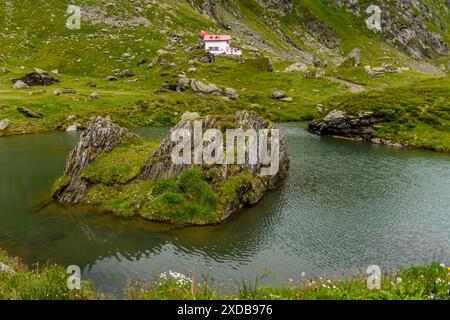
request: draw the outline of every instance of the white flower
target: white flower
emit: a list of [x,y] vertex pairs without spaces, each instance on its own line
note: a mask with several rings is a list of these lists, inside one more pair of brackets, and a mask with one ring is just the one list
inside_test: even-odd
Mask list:
[[398,277],[396,280],[398,285],[399,284],[402,282],[402,278]]
[[440,267],[445,268],[446,266],[443,262],[442,264],[441,262]]

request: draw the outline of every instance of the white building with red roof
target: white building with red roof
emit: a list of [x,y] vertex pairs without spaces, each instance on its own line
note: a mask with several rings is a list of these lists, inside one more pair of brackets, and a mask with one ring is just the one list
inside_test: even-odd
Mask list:
[[232,37],[229,35],[211,35],[203,30],[200,34],[200,38],[201,38],[205,45],[205,50],[215,55],[225,54],[226,55],[232,55],[241,56],[242,54],[241,49],[231,47],[231,43]]

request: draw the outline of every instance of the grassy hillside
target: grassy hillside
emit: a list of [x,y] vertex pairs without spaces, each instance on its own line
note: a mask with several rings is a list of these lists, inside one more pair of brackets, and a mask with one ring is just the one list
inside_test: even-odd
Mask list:
[[[65,29],[67,2],[60,0],[38,1],[0,0],[0,50],[0,120],[8,119],[12,123],[6,130],[0,130],[0,136],[65,129],[75,122],[84,126],[88,120],[100,115],[109,115],[113,121],[124,126],[169,125],[177,122],[184,111],[197,111],[201,113],[227,114],[244,109],[253,111],[273,121],[310,120],[321,116],[315,105],[346,99],[353,82],[360,85],[367,91],[377,90],[378,100],[383,101],[384,88],[406,88],[417,83],[429,83],[443,91],[447,89],[448,81],[422,82],[429,79],[445,79],[450,55],[433,54],[431,58],[418,60],[412,58],[404,48],[388,41],[387,34],[375,33],[365,26],[365,16],[355,15],[345,7],[326,1],[299,0],[279,2],[273,0],[209,1],[197,0],[137,1],[76,1],[82,8],[81,30]],[[195,49],[200,30],[233,34],[234,45],[244,47],[244,58],[237,60],[219,56],[213,64],[190,61],[202,56],[202,52]],[[232,87],[241,95],[237,101],[227,100],[220,96],[198,95],[190,90],[180,93],[159,89],[163,81],[176,82],[181,72],[205,83],[212,82],[221,88]],[[423,19],[428,29],[440,34],[444,40],[449,41],[450,15],[443,0],[435,1],[422,1],[434,16]],[[58,78],[60,82],[48,87],[35,87],[18,90],[12,88],[14,80],[36,69],[59,70]],[[378,67],[384,64],[411,68],[401,73],[385,73],[380,76],[370,76],[364,69],[365,65]],[[346,64],[339,66],[354,47],[361,49],[361,64],[357,67]],[[311,69],[306,73],[284,73],[284,69],[295,61],[305,61]],[[25,107],[44,114],[42,119],[30,119],[17,111],[17,107]],[[290,103],[276,101],[269,97],[274,90],[282,90],[294,100]],[[125,70],[131,70],[134,75],[109,82],[104,77],[118,74]],[[72,88],[74,93],[55,95],[55,89]],[[327,77],[315,79],[315,72],[323,68]],[[95,91],[101,98],[95,101],[89,97]],[[359,6],[364,9],[368,1],[359,1]],[[395,8],[387,7],[391,14],[395,14]],[[186,72],[194,66],[197,72]],[[274,72],[267,71],[271,63]],[[416,91],[404,89],[414,95]],[[419,141],[422,133],[418,129]],[[346,80],[339,82],[335,78]]]

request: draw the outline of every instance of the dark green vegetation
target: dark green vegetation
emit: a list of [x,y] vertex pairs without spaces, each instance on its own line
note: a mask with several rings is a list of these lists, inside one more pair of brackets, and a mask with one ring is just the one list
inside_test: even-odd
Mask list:
[[89,283],[82,283],[82,290],[69,290],[67,286],[67,276],[66,271],[63,267],[53,264],[37,265],[29,268],[18,261],[7,256],[7,254],[0,249],[0,262],[11,268],[15,272],[10,272],[0,271],[0,300],[82,300],[99,298],[92,290]]
[[[216,1],[217,16],[212,19],[198,13],[205,5],[205,1],[173,0],[150,4],[117,0],[111,6],[104,1],[77,1],[78,5],[88,8],[82,19],[81,30],[64,29],[67,2],[58,0],[44,1],[3,1],[0,7],[0,28],[7,31],[0,34],[0,68],[6,67],[9,72],[0,71],[0,120],[9,119],[12,123],[6,130],[0,130],[0,136],[54,130],[63,130],[75,122],[84,126],[89,119],[109,115],[115,123],[126,127],[157,125],[166,126],[176,123],[184,111],[196,111],[202,114],[231,114],[243,109],[253,111],[272,121],[308,121],[321,116],[315,107],[319,102],[329,108],[328,101],[345,101],[345,108],[368,110],[374,104],[399,115],[394,119],[388,117],[377,133],[381,137],[402,141],[418,146],[441,150],[448,149],[448,132],[445,96],[438,93],[448,91],[448,78],[436,73],[437,68],[448,65],[448,56],[440,56],[433,53],[428,61],[415,61],[401,50],[387,43],[382,36],[366,29],[363,17],[357,17],[325,1],[293,1],[294,9],[269,4],[265,8],[255,0],[237,1]],[[244,58],[236,59],[220,57],[212,64],[196,62],[189,64],[191,60],[201,57],[204,53],[194,48],[199,30],[222,33],[229,32],[235,36],[234,45],[244,47]],[[200,96],[189,90],[179,93],[159,89],[163,81],[176,81],[181,71],[198,80],[236,89],[240,96],[240,100],[232,101],[216,96]],[[35,68],[59,71],[60,82],[50,87],[36,87],[19,90],[12,89],[12,79],[21,77]],[[300,56],[298,48],[313,55],[319,61],[327,61],[329,65],[309,65],[312,79],[306,78],[304,73],[283,73],[284,69]],[[439,20],[430,19],[425,23],[429,29],[440,33],[446,41],[450,38],[444,28],[450,26],[450,16],[439,3],[424,1]],[[378,67],[385,63],[412,68],[402,73],[369,76],[362,66]],[[219,28],[220,21],[234,22],[234,16],[226,15],[229,9],[236,13],[243,24],[253,30],[254,35],[247,37],[239,28],[228,31]],[[353,48],[361,48],[361,65],[355,68],[349,64],[339,65]],[[43,119],[29,119],[17,111],[17,107],[25,107],[43,113]],[[294,101],[290,103],[272,100],[269,95],[276,90],[284,90]],[[346,85],[327,78],[314,79],[314,74],[317,69],[324,69],[325,73],[349,81]],[[361,84],[370,92],[348,97],[350,82]],[[113,81],[103,80],[107,76],[115,75],[130,68],[134,75]],[[60,88],[73,88],[75,93],[55,95],[54,90]],[[100,95],[101,100],[92,100],[89,95],[95,91]],[[269,58],[275,72],[268,72]],[[77,116],[75,120],[67,120],[69,115]],[[186,72],[194,66],[197,72]],[[428,109],[425,115],[417,110]],[[401,101],[395,100],[399,91]],[[252,47],[245,47],[249,41]]]
[[[109,174],[105,177],[98,177],[97,182],[88,193],[86,204],[98,206],[103,210],[110,211],[121,216],[140,216],[146,219],[182,224],[194,224],[199,225],[212,224],[220,222],[226,208],[236,200],[241,189],[250,186],[257,186],[260,180],[246,173],[241,173],[221,181],[216,181],[214,169],[203,171],[199,169],[186,170],[176,179],[167,179],[155,181],[148,181],[138,180],[125,184],[118,182],[111,184],[101,182],[109,178]],[[98,166],[95,160],[87,169],[92,166]]]
[[196,282],[175,276],[156,281],[152,284],[133,287],[128,290],[128,299],[157,300],[161,299],[176,300],[209,300],[213,299],[272,300],[436,300],[446,300],[450,298],[450,287],[448,283],[450,279],[450,271],[436,263],[429,266],[404,268],[401,272],[383,275],[380,290],[374,289],[368,289],[366,276],[355,276],[349,279],[337,280],[314,279],[300,285],[291,284],[279,288],[259,286],[258,280],[251,284],[244,281],[238,288],[238,294],[232,295],[221,293],[211,288],[206,279],[201,279]]

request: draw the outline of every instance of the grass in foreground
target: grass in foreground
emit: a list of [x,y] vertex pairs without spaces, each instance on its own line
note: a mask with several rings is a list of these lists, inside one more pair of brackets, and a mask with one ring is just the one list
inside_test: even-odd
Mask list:
[[[161,273],[151,283],[139,283],[135,285],[130,285],[126,290],[126,298],[132,300],[450,300],[450,267],[436,263],[427,266],[415,266],[406,268],[396,273],[382,275],[381,290],[374,289],[370,291],[367,286],[367,277],[362,275],[342,280],[332,280],[318,279],[310,280],[304,284],[296,285],[291,282],[287,285],[280,287],[259,286],[258,279],[252,284],[242,281],[236,294],[223,293],[210,285],[207,277],[196,280],[174,272]],[[67,285],[67,274],[62,266],[51,264],[29,268],[22,264],[18,260],[8,257],[5,252],[0,250],[0,262],[14,271],[12,272],[0,270],[0,300],[87,300],[104,299],[103,295],[92,290],[90,283],[82,282],[82,290],[68,290]]]
[[37,265],[32,268],[28,268],[17,260],[8,257],[5,252],[0,250],[0,262],[15,271],[12,272],[0,271],[0,300],[84,300],[97,298],[96,294],[91,289],[89,283],[82,283],[82,290],[69,290],[67,286],[67,275],[65,269],[60,266],[51,264]]
[[450,299],[450,268],[434,263],[429,266],[418,266],[406,268],[399,272],[383,276],[380,290],[367,288],[367,276],[355,276],[349,279],[335,281],[320,279],[311,280],[304,284],[298,285],[290,284],[284,287],[277,288],[273,287],[260,287],[257,282],[251,285],[245,282],[240,285],[238,294],[229,295],[220,293],[209,286],[206,278],[196,282],[182,275],[175,273],[165,273],[160,275],[156,281],[149,285],[143,285],[130,287],[127,292],[127,298],[135,300],[159,300],[163,299],[174,300],[210,300],[214,299],[239,300],[446,300]]

